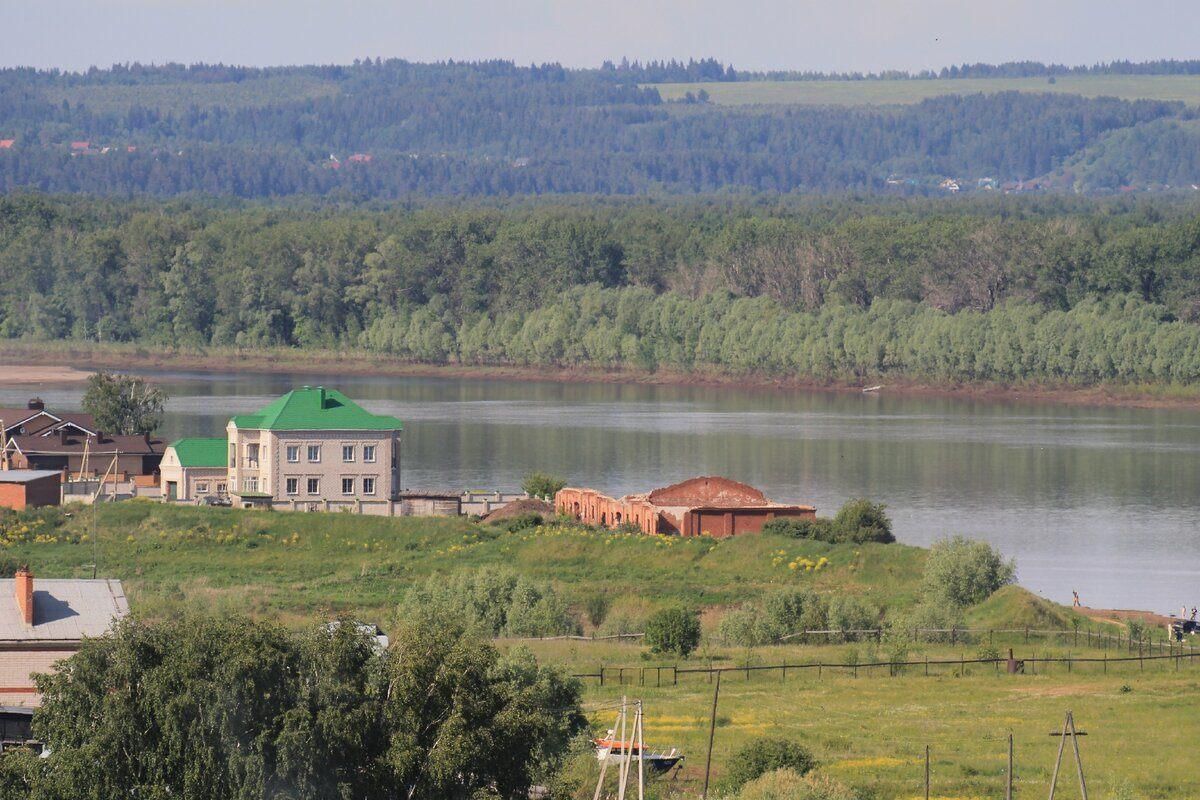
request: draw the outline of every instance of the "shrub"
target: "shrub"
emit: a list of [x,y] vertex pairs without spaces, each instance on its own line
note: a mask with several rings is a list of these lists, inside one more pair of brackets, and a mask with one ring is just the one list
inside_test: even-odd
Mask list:
[[594,628],[599,628],[604,622],[610,607],[610,600],[604,595],[596,594],[588,597],[584,603],[584,609],[588,620]]
[[549,636],[579,632],[579,626],[551,585],[527,580],[511,570],[500,568],[484,568],[460,572],[448,577],[435,575],[409,590],[404,603],[407,613],[411,616],[436,619],[456,619],[491,636]]
[[786,536],[798,539],[806,539],[831,543],[837,542],[838,538],[832,521],[825,518],[778,518],[769,521],[763,525],[763,532]]
[[840,541],[892,543],[896,540],[891,529],[891,522],[885,512],[885,505],[871,502],[863,497],[847,501],[840,509],[832,522]]
[[532,497],[539,498],[548,501],[552,501],[556,493],[566,485],[566,480],[556,476],[540,472],[534,472],[527,474],[522,484],[522,490]]
[[763,737],[752,740],[738,749],[729,761],[729,768],[724,783],[725,790],[729,793],[735,793],[748,783],[768,773],[778,770],[790,770],[803,777],[817,765],[810,751],[801,744],[787,739]]
[[747,783],[737,795],[737,800],[858,800],[857,794],[849,787],[825,775],[813,774],[802,774],[792,769],[778,769],[767,773]]
[[861,636],[853,631],[874,629],[878,627],[879,621],[879,611],[858,598],[851,596],[833,596],[828,603],[828,625],[830,629],[841,631],[844,640],[851,641]]
[[696,649],[700,641],[701,631],[699,616],[695,610],[676,607],[663,609],[652,614],[646,622],[645,638],[652,651],[658,653],[673,653],[685,658]]
[[613,602],[600,629],[600,634],[611,635],[641,633],[645,631],[647,620],[654,610],[650,602],[644,597],[620,596]]
[[962,608],[957,605],[925,601],[903,614],[890,619],[888,626],[888,639],[894,641],[948,642],[952,635],[948,632],[940,632],[964,626]]
[[1003,560],[1002,555],[989,544],[957,536],[932,545],[925,567],[923,589],[927,601],[933,603],[949,603],[963,608],[981,602],[1002,586],[1014,582],[1016,573],[1015,562]]
[[510,533],[516,533],[523,530],[539,527],[544,524],[544,519],[541,514],[533,513],[529,513],[498,520],[489,524],[502,528]]

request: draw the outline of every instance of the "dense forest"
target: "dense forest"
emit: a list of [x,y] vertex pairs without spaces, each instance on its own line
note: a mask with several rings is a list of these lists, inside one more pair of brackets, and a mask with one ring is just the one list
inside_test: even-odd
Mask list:
[[579,365],[601,368],[711,370],[794,377],[833,378],[891,374],[954,380],[1124,381],[1187,382],[1200,378],[1200,218],[1193,203],[1165,200],[1046,198],[633,202],[601,201],[370,209],[356,206],[127,202],[21,195],[0,199],[0,338],[140,343],[164,347],[271,346],[359,348],[428,363]]
[[[715,106],[696,93],[690,101],[664,102],[651,80],[690,75],[689,81],[736,77],[729,67],[711,60],[569,70],[556,65],[519,67],[509,62],[419,64],[368,59],[346,66],[255,69],[214,65],[121,66],[79,74],[27,69],[0,70],[0,193],[19,188],[123,196],[197,194],[254,198],[302,195],[347,199],[567,194],[666,195],[723,192],[936,194],[950,177],[956,191],[1090,191],[1182,187],[1200,182],[1192,122],[1197,112],[1181,103],[1018,92],[937,97],[914,105],[873,107]],[[1034,67],[953,67],[954,76],[1024,74]],[[1192,62],[1165,62],[1142,66],[1153,74],[1193,73]]]

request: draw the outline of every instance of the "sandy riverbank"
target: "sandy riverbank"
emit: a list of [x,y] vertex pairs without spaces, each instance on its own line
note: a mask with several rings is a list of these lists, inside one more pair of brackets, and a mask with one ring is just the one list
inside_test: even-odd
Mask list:
[[8,386],[17,385],[44,385],[71,384],[83,382],[91,375],[91,371],[68,366],[0,363],[0,385]]
[[802,379],[756,375],[735,375],[703,370],[693,372],[610,370],[583,367],[567,368],[484,365],[442,365],[418,364],[360,351],[347,352],[280,348],[261,350],[210,349],[205,351],[155,350],[138,346],[90,347],[86,344],[60,343],[51,346],[8,343],[0,345],[0,363],[17,366],[0,367],[0,374],[62,376],[24,379],[21,383],[72,382],[86,379],[87,370],[182,370],[202,372],[260,372],[305,375],[366,375],[408,377],[437,377],[527,381],[725,387],[771,391],[797,391],[860,394],[865,387],[881,386],[875,394],[882,396],[941,397],[983,401],[1117,407],[1200,409],[1200,387],[1003,385],[988,383],[956,384],[932,384],[900,379],[856,381]]

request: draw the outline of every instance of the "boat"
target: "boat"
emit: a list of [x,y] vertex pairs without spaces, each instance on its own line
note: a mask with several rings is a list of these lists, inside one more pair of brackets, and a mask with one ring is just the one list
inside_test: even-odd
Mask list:
[[[626,742],[617,738],[614,730],[609,730],[605,737],[593,740],[599,762],[610,761],[617,764],[622,763],[631,755],[635,764],[639,761],[638,756],[643,753],[642,747],[636,742]],[[675,747],[668,751],[656,752],[647,749],[641,759],[646,769],[655,774],[666,773],[681,763],[684,757]]]

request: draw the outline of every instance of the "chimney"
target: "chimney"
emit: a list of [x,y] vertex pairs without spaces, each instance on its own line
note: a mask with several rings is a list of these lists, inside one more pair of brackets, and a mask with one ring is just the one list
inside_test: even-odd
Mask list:
[[30,399],[27,404],[28,410],[42,411],[45,407],[43,400],[40,398],[36,397]]
[[326,401],[326,389],[322,386],[318,386],[317,389],[319,393],[319,408],[324,410]]
[[34,621],[34,612],[33,575],[26,566],[21,566],[15,574],[15,597],[25,625],[32,626]]

